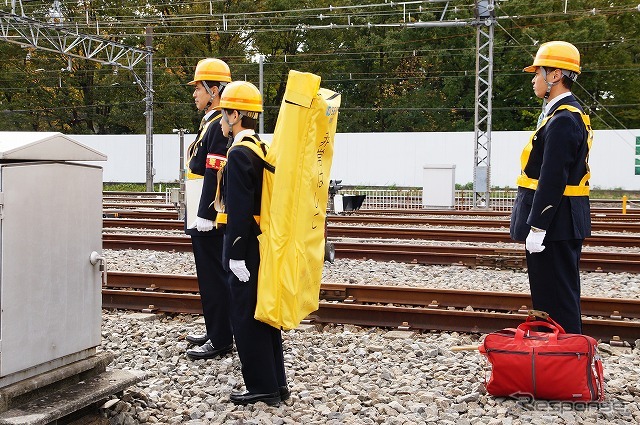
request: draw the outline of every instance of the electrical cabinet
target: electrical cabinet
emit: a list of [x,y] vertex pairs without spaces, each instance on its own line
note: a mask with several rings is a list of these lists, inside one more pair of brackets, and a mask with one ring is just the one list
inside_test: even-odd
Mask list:
[[102,252],[102,168],[74,161],[105,161],[106,156],[59,133],[0,132],[0,387],[56,368],[93,355],[101,340],[101,272],[94,259]]

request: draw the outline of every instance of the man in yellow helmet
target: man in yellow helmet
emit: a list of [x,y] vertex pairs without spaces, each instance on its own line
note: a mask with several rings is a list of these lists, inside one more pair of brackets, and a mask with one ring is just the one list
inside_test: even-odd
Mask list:
[[196,346],[187,350],[186,354],[192,359],[208,359],[224,355],[232,350],[233,338],[229,315],[229,293],[227,283],[228,272],[224,268],[222,264],[223,231],[214,227],[217,213],[213,205],[217,189],[217,172],[226,161],[227,141],[220,128],[221,113],[216,110],[220,101],[220,96],[227,84],[231,82],[231,75],[228,65],[220,59],[207,58],[198,62],[193,80],[187,84],[194,86],[193,96],[196,108],[205,113],[195,140],[188,148],[187,193],[187,210],[185,218],[185,232],[191,237],[206,330],[204,334],[187,335],[186,339]]
[[511,216],[510,233],[514,240],[525,241],[527,265],[533,308],[545,311],[569,333],[581,333],[580,286],[579,264],[583,240],[591,234],[589,195],[589,174],[588,157],[593,135],[588,116],[584,112],[571,92],[572,84],[580,73],[580,55],[576,47],[564,41],[553,41],[541,45],[531,66],[524,68],[525,72],[535,73],[532,80],[533,90],[536,96],[543,99],[543,109],[537,127],[521,156],[521,173],[517,180],[518,190]]
[[245,405],[261,401],[273,406],[290,397],[284,367],[281,331],[254,318],[257,300],[257,284],[260,259],[258,237],[261,233],[259,223],[264,168],[274,171],[263,159],[266,148],[255,132],[256,122],[263,109],[261,93],[252,83],[241,81],[235,81],[227,86],[221,97],[220,106],[222,110],[222,132],[233,141],[228,153],[228,161],[222,171],[224,208],[227,215],[223,256],[223,262],[231,271],[228,282],[231,296],[230,314],[238,354],[242,364],[242,372],[247,392],[232,393],[230,399],[235,404]]

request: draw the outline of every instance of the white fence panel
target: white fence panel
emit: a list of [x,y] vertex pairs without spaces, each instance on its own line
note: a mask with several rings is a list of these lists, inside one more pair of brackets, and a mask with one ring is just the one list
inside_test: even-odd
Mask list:
[[[465,184],[473,181],[474,136],[472,132],[434,132],[430,133],[337,133],[335,140],[335,151],[331,175],[331,179],[341,179],[345,185],[423,187],[423,168],[425,164],[455,164],[455,179],[457,184]],[[635,151],[636,137],[640,137],[640,130],[597,130],[590,157],[591,186],[606,189],[620,188],[628,190],[640,190],[640,176],[635,176]],[[84,135],[70,135],[76,140],[106,154],[109,161],[97,165],[104,166],[104,182],[144,182],[146,177],[145,135],[96,136]],[[520,166],[520,154],[530,135],[529,131],[502,132],[496,130],[492,133],[491,154],[491,186],[514,187]],[[176,182],[179,175],[179,137],[175,134],[155,134],[154,139],[154,182]],[[185,148],[194,139],[195,135],[185,134]],[[269,141],[272,135],[268,134],[263,137]]]

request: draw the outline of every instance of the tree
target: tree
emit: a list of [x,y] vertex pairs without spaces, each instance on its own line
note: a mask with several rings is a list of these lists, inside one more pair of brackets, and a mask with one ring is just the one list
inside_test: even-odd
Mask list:
[[[167,134],[174,128],[196,128],[201,114],[193,107],[191,81],[197,60],[213,56],[228,62],[234,79],[248,80],[259,86],[258,57],[264,57],[264,78],[265,132],[273,131],[290,69],[314,73],[322,77],[322,86],[341,93],[342,101],[338,132],[431,131],[469,131],[473,129],[475,92],[475,30],[474,26],[414,28],[402,24],[447,19],[472,20],[474,8],[463,2],[452,1],[443,17],[441,3],[406,4],[388,3],[363,4],[354,0],[338,0],[329,7],[319,0],[230,0],[211,2],[116,0],[95,0],[78,3],[79,7],[64,9],[64,26],[144,49],[146,27],[153,28],[154,132]],[[640,128],[640,48],[637,42],[640,30],[640,15],[631,1],[603,0],[542,1],[512,0],[496,3],[498,22],[495,28],[492,125],[494,130],[521,130],[534,128],[541,104],[529,87],[531,75],[521,72],[530,63],[540,43],[552,40],[572,41],[581,51],[583,70],[573,91],[591,114],[594,128]],[[5,129],[104,134],[144,133],[145,129],[145,94],[130,72],[90,61],[1,43],[0,123]],[[48,19],[48,5],[29,1],[24,5],[27,16],[42,20]],[[139,64],[134,71],[144,80],[144,64]]]

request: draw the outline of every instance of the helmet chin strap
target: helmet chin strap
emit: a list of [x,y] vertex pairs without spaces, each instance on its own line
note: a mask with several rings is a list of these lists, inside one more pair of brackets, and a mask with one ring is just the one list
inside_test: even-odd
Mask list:
[[211,106],[216,95],[213,93],[211,89],[206,82],[207,81],[201,81],[202,84],[206,91],[210,96],[210,98],[205,107],[205,111],[207,111]]
[[554,85],[558,84],[560,82],[551,83],[547,81],[547,72],[545,68],[544,67],[540,67],[540,74],[542,77],[547,86],[547,88],[543,99],[542,110],[544,113],[546,105],[547,104],[551,89]]
[[240,122],[242,118],[242,114],[238,113],[238,118],[232,123],[229,119],[229,117],[225,110],[222,110],[222,118],[229,127],[229,130],[227,148],[228,148],[232,145],[235,136],[233,131],[233,127],[236,123]]

